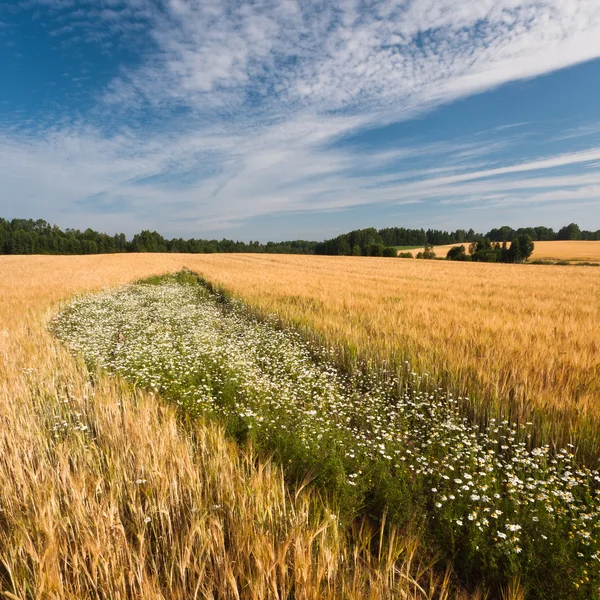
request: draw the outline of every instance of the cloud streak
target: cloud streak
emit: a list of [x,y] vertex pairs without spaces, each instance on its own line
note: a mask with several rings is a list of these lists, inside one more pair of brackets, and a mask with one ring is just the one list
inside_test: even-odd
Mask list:
[[385,108],[394,118],[423,105],[433,105],[522,78],[535,76],[600,56],[600,6],[593,0],[536,0],[485,0],[475,3],[464,0],[363,1],[345,0],[324,3],[320,0],[288,1],[260,0],[249,4],[230,0],[171,0],[163,9],[153,12],[146,7],[145,18],[150,14],[150,34],[156,45],[156,53],[140,68],[128,72],[113,82],[113,98],[121,101],[142,98],[155,105],[177,101],[200,110],[208,103],[219,107],[246,102],[250,94],[258,108],[281,111],[310,107],[320,112],[345,109],[362,112]]
[[[248,3],[235,0],[107,0],[101,4],[85,0],[26,0],[21,9],[47,11],[58,24],[49,34],[58,38],[83,37],[89,43],[106,44],[107,36],[123,44],[134,44],[140,57],[135,65],[124,66],[106,87],[94,91],[98,101],[87,115],[35,128],[22,125],[0,131],[0,177],[12,198],[18,198],[29,215],[46,213],[46,202],[55,206],[54,214],[97,213],[98,221],[108,228],[170,227],[191,234],[223,230],[265,215],[330,211],[362,206],[444,202],[468,204],[477,196],[481,206],[503,202],[540,203],[592,197],[597,191],[595,176],[570,178],[554,171],[600,161],[600,148],[499,165],[489,138],[434,146],[415,143],[369,154],[338,143],[351,134],[413,117],[445,103],[513,81],[532,77],[600,56],[600,4],[595,0],[379,0],[257,0]],[[425,166],[415,169],[414,160],[426,156]]]

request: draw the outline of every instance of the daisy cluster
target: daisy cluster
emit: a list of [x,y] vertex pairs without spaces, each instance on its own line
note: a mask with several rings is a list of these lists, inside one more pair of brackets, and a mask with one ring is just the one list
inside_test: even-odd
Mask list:
[[310,470],[319,482],[332,487],[356,510],[385,512],[399,522],[415,519],[446,555],[453,558],[459,572],[501,582],[516,574],[541,597],[597,597],[600,583],[600,473],[577,465],[572,448],[533,447],[529,442],[531,424],[492,420],[485,427],[470,423],[461,410],[464,397],[454,397],[440,389],[420,392],[414,372],[407,382],[394,376],[378,377],[360,372],[346,373],[336,367],[330,351],[307,343],[298,333],[277,326],[274,320],[256,318],[241,302],[227,299],[183,278],[171,275],[151,285],[144,282],[77,299],[54,319],[53,330],[74,352],[82,354],[90,365],[119,375],[176,403],[185,414],[219,417],[240,438],[251,437],[259,446],[276,453],[288,470],[298,478]]

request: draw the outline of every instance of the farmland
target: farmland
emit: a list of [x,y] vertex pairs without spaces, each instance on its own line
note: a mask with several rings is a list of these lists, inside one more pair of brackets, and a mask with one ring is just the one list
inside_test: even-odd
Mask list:
[[214,293],[187,271],[176,275],[144,281],[126,288],[76,300],[53,321],[52,329],[72,350],[82,354],[92,369],[102,367],[168,399],[186,416],[207,415],[224,423],[228,432],[245,445],[251,439],[255,447],[275,455],[292,487],[310,472],[315,486],[332,494],[342,522],[349,523],[363,515],[404,528],[419,522],[419,531],[455,569],[462,580],[478,581],[496,590],[515,576],[522,578],[532,598],[584,598],[599,585],[600,548],[596,539],[600,523],[600,500],[593,496],[599,473],[578,467],[568,447],[552,454],[549,446],[527,446],[533,424],[491,420],[485,428],[469,424],[461,414],[462,397],[455,398],[440,388],[422,392],[419,375],[397,377],[339,370],[326,347],[315,347],[291,329],[280,329],[272,319],[256,320],[245,305]]
[[[418,597],[417,587],[398,583],[431,574],[428,594],[441,582],[431,571],[408,564],[415,555],[414,537],[405,527],[387,556],[400,557],[404,577],[391,578],[393,557],[385,564],[368,564],[369,551],[349,570],[342,569],[357,542],[330,516],[339,514],[347,524],[353,506],[346,489],[378,491],[385,502],[402,497],[416,506],[424,491],[382,485],[387,481],[401,482],[403,469],[414,468],[442,525],[428,533],[446,552],[465,551],[465,540],[474,540],[485,559],[509,575],[537,568],[522,556],[541,555],[526,531],[554,531],[558,562],[586,551],[596,513],[586,493],[593,474],[570,465],[574,452],[591,461],[598,455],[598,310],[599,282],[594,268],[467,264],[389,259],[236,255],[207,256],[129,255],[106,257],[8,257],[3,260],[3,304],[0,318],[2,363],[2,401],[9,426],[3,431],[2,508],[10,523],[0,548],[27,547],[33,557],[52,538],[55,551],[38,567],[22,570],[19,552],[5,556],[23,591],[33,582],[52,597],[85,597],[94,586],[113,585],[116,598],[130,585],[151,598],[172,590],[172,597],[184,597],[195,584],[208,591],[218,579],[226,598],[247,572],[248,597],[265,597],[264,589],[283,589],[252,562],[263,551],[290,587],[300,584],[284,548],[302,547],[307,597],[339,597],[345,589],[347,597],[389,597],[395,593]],[[347,450],[341,461],[349,478],[329,500],[306,493],[287,497],[281,472],[268,461],[241,456],[224,440],[222,427],[195,421],[191,433],[178,427],[178,411],[161,404],[151,395],[105,375],[105,369],[132,375],[141,387],[184,405],[181,372],[189,379],[193,365],[183,348],[202,358],[209,379],[201,381],[226,399],[237,389],[252,401],[244,407],[242,434],[252,422],[258,448],[265,442],[259,431],[291,430],[299,422],[292,409],[302,405],[312,417],[301,419],[307,453],[281,433],[287,455],[278,444],[264,447],[314,470],[327,461],[309,462],[324,442]],[[186,322],[192,298],[169,286],[163,295],[143,297],[146,288],[105,295],[78,303],[88,322],[70,341],[86,355],[86,347],[99,348],[89,364],[98,383],[91,386],[83,363],[74,363],[43,329],[61,299],[154,274],[179,270],[184,265],[245,301],[251,315],[275,313],[280,322],[293,325],[299,340],[289,347],[280,335],[246,328],[245,319],[224,322],[212,333],[202,333],[202,323],[220,322],[216,303]],[[154,315],[159,349],[179,339],[179,361],[154,352],[153,338],[138,338],[134,308],[138,302]],[[177,548],[207,546],[211,568],[191,575],[194,584],[173,575],[172,564],[192,564]],[[94,575],[76,582],[65,557],[75,547],[75,559],[86,565],[94,544],[105,544],[104,558],[87,568]],[[501,541],[476,536],[493,493],[504,500],[494,508]],[[320,373],[293,353],[306,342],[326,353],[325,371]],[[189,516],[177,502],[191,503],[197,494],[204,506],[236,506],[229,512]],[[112,579],[107,572],[119,553],[137,574],[136,581]],[[249,537],[219,545],[218,527],[248,531],[256,544],[248,552]],[[576,443],[554,460],[549,445],[527,455],[524,434],[531,443]],[[448,443],[454,453],[442,462],[465,474],[447,482],[437,464]],[[391,466],[371,453],[365,439],[380,435],[383,454],[397,458]],[[277,403],[303,393],[300,381],[306,381],[323,404],[311,409],[312,393],[291,403]],[[580,515],[581,520],[560,519],[570,532],[559,532],[546,515],[551,513]],[[391,417],[386,408],[403,382],[411,382],[412,395],[400,397]],[[485,449],[502,435],[507,454],[492,460]],[[369,403],[353,404],[344,389],[368,390]],[[236,561],[228,580],[219,580],[217,564],[229,564]],[[586,562],[574,584],[586,598]],[[250,505],[242,490],[256,483],[256,505]],[[143,354],[117,350],[136,338]],[[477,422],[499,422],[481,438]],[[310,435],[329,423],[318,412],[333,418],[322,439]],[[548,495],[555,498],[544,515],[536,512]],[[122,340],[110,328],[119,321],[127,329]],[[149,541],[147,549],[127,543],[131,536]],[[251,378],[266,366],[275,370],[262,380]],[[41,532],[31,530],[31,522],[40,522],[39,506],[44,507]],[[177,374],[175,388],[168,385],[160,373]],[[261,413],[265,393],[275,414]],[[263,516],[271,506],[281,507],[266,524]],[[331,490],[331,469],[318,485]],[[367,423],[357,430],[340,428],[341,423]],[[227,430],[239,437],[239,423],[232,427],[225,413]],[[585,549],[561,543],[572,535]],[[93,513],[108,515],[106,524],[93,521]],[[122,504],[133,507],[124,526]],[[431,417],[440,426],[418,429]],[[251,346],[263,349],[255,365]],[[187,500],[172,498],[173,484]],[[476,429],[463,429],[464,413]],[[488,466],[472,472],[465,462]],[[428,436],[445,431],[432,446]],[[59,506],[70,497],[67,516]],[[204,351],[194,350],[194,343],[204,340]],[[360,385],[345,378],[367,377]],[[106,491],[89,497],[92,486]],[[505,480],[489,474],[513,473]],[[296,372],[291,383],[279,378]]]
[[50,335],[45,327],[63,299],[181,267],[184,257],[173,255],[131,255],[104,257],[10,257],[1,259],[0,349],[0,592],[8,598],[84,599],[89,598],[133,599],[234,598],[256,599],[288,597],[295,589],[295,598],[335,598],[368,599],[446,597],[450,591],[449,578],[430,569],[414,536],[391,534],[379,553],[373,552],[370,528],[365,522],[349,537],[317,492],[299,489],[293,496],[286,491],[280,469],[250,452],[242,453],[225,438],[222,427],[199,421],[182,426],[174,408],[157,401],[156,397],[99,371],[91,378],[84,363],[75,361]]
[[558,242],[536,242],[534,251],[531,258],[533,260],[548,260],[578,262],[600,262],[600,241],[560,241]]

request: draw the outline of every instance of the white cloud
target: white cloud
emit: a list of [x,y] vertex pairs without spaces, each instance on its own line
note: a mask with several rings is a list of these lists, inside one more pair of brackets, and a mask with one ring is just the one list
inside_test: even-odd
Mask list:
[[[55,14],[60,26],[52,30],[55,37],[84,34],[89,43],[104,43],[108,32],[146,52],[136,67],[125,67],[99,95],[98,106],[82,121],[27,134],[23,129],[0,132],[0,176],[11,203],[16,197],[28,214],[46,214],[46,202],[65,212],[100,209],[98,219],[132,230],[163,226],[172,218],[192,233],[234,226],[256,216],[303,211],[324,211],[371,204],[453,201],[461,193],[466,202],[481,193],[481,203],[507,201],[553,202],[595,193],[593,182],[575,189],[574,180],[556,176],[552,170],[600,160],[600,149],[544,157],[521,164],[486,166],[486,158],[495,148],[484,139],[434,147],[412,144],[371,156],[334,145],[335,140],[362,129],[404,119],[457,98],[600,56],[600,3],[595,0],[331,0],[256,0],[250,3],[231,0],[105,0],[101,4],[90,0],[28,0],[27,6],[42,6]],[[143,125],[149,117],[165,120],[157,133]],[[410,159],[419,155],[430,159],[417,174]],[[121,133],[107,133],[105,122],[121,123]],[[550,171],[545,184],[537,171]],[[438,168],[431,167],[431,156],[438,158]],[[183,118],[171,112],[176,107],[183,110]],[[532,196],[523,191],[531,187],[538,189]],[[121,215],[111,214],[120,204]]]

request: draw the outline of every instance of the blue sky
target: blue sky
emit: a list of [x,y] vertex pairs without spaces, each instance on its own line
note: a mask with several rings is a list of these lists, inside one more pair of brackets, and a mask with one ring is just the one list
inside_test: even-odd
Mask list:
[[594,0],[125,0],[9,0],[0,4],[0,216],[42,218],[60,225],[131,234],[147,227],[169,236],[250,239],[322,239],[359,227],[388,226],[489,229],[503,224],[560,226],[573,221],[588,229],[600,229],[600,2]]

